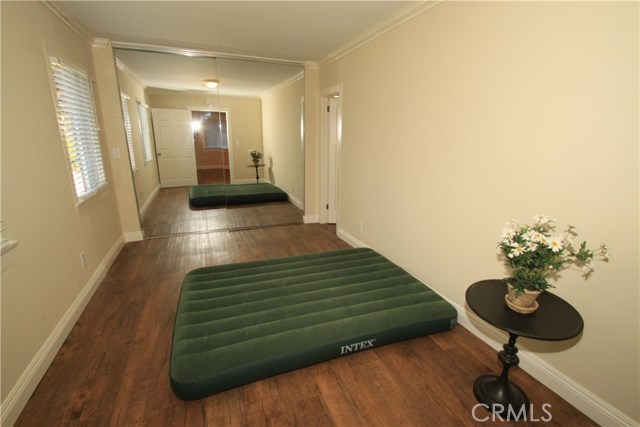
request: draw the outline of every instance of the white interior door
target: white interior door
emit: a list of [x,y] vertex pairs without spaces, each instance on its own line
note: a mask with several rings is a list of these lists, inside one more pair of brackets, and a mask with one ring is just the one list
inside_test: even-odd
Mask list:
[[152,114],[161,187],[173,187],[197,185],[197,175],[191,114],[190,110],[172,109],[163,109],[153,108]]
[[339,168],[340,152],[341,148],[342,104],[340,97],[331,97],[329,100],[329,118],[328,122],[329,128],[328,132],[329,134],[328,173],[327,192],[327,223],[337,223],[338,208]]

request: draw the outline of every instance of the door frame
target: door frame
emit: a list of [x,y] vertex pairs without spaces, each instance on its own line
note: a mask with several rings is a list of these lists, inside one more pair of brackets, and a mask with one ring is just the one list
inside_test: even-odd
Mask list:
[[330,168],[330,145],[331,141],[330,134],[330,124],[329,115],[327,111],[331,98],[338,97],[343,101],[343,84],[341,83],[321,90],[320,95],[321,120],[320,125],[320,172],[319,176],[320,184],[320,190],[319,223],[328,223],[329,217],[326,206],[330,202],[329,197],[329,183],[332,178],[336,180],[336,204],[335,208],[336,216],[336,225],[339,225],[340,217],[339,191],[340,183],[340,163],[341,149],[336,153],[335,162],[335,176],[329,177]]

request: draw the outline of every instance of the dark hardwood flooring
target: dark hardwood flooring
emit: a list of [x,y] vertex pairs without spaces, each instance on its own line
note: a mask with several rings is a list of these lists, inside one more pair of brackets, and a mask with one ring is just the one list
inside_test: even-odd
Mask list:
[[191,233],[198,233],[221,230],[271,226],[286,224],[301,224],[303,220],[303,212],[290,202],[278,202],[251,204],[233,205],[226,207],[200,208],[196,209],[189,207],[189,187],[162,188],[147,210],[142,220],[142,226],[147,237],[152,237]]
[[208,184],[222,184],[231,182],[230,177],[230,170],[226,167],[220,167],[218,168],[207,168],[197,169],[197,180],[199,185]]
[[[481,407],[474,413],[481,421],[474,420],[472,410],[476,402],[472,390],[474,379],[482,374],[499,372],[500,366],[494,350],[459,325],[450,331],[377,348],[280,375],[199,400],[186,402],[174,397],[169,384],[169,357],[175,310],[183,277],[190,270],[198,267],[346,248],[346,244],[335,236],[335,227],[312,224],[173,236],[126,244],[62,347],[19,418],[17,426],[329,426],[541,426],[596,426],[592,421],[520,369],[512,368],[511,379],[527,391],[534,405],[534,420],[530,422],[494,422]],[[541,405],[546,403],[553,419],[542,423]]]

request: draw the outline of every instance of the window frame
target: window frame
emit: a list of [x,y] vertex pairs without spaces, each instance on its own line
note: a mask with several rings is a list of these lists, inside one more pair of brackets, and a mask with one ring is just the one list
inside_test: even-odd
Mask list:
[[130,112],[128,102],[131,98],[124,92],[121,91],[120,94],[121,102],[121,106],[123,115],[125,134],[131,167],[134,174],[136,173],[138,169],[134,150],[132,128]]
[[142,144],[144,163],[145,165],[149,163],[153,160],[153,152],[151,144],[151,126],[149,106],[138,100],[136,100],[137,105],[136,107],[138,115],[138,120],[140,129]]
[[55,113],[60,137],[76,206],[79,206],[97,194],[108,185],[105,163],[93,87],[89,74],[85,70],[58,56],[48,56],[48,65]]

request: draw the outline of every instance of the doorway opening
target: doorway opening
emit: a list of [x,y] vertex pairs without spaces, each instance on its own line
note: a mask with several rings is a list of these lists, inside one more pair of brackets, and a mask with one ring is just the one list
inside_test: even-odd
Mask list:
[[229,184],[231,181],[229,154],[229,116],[227,111],[204,111],[192,110],[192,126],[194,134],[194,144],[198,184]]
[[326,223],[337,224],[339,220],[339,195],[340,173],[340,165],[342,138],[342,106],[341,87],[335,87],[323,94],[322,101],[321,146],[321,198],[320,223]]

